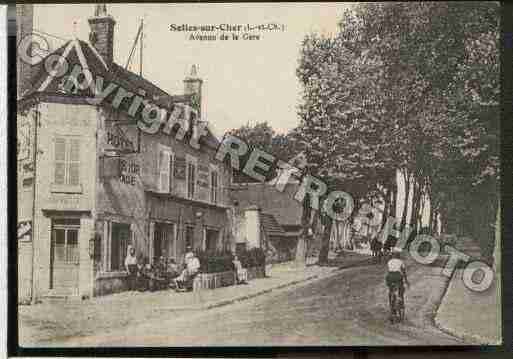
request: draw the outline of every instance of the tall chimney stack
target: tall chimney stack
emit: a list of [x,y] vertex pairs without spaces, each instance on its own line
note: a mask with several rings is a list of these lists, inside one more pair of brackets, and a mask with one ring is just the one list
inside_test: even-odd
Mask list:
[[203,80],[198,77],[196,65],[192,65],[190,75],[184,79],[184,95],[193,95],[193,107],[195,107],[198,112],[200,119],[201,117],[201,106],[202,88]]
[[95,7],[94,17],[87,19],[90,25],[91,31],[89,35],[89,39],[91,43],[102,57],[109,66],[113,61],[114,31],[114,27],[116,23],[112,16],[107,13],[106,4],[97,4]]

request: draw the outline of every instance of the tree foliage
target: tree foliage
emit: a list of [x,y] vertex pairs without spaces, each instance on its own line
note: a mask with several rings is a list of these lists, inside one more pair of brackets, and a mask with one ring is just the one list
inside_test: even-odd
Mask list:
[[[422,210],[422,199],[428,196],[432,211],[430,226],[435,227],[434,214],[442,214],[445,228],[456,216],[471,221],[483,213],[478,204],[484,191],[490,199],[486,217],[495,218],[496,202],[496,186],[499,174],[498,139],[499,98],[500,94],[498,49],[499,33],[499,4],[491,2],[364,3],[345,13],[340,22],[340,32],[333,38],[310,33],[303,41],[297,75],[303,89],[302,99],[298,112],[301,122],[293,136],[310,161],[314,173],[353,195],[356,199],[378,197],[389,204],[394,198],[396,172],[400,171],[413,192],[412,224],[417,227]],[[467,226],[467,233],[476,236],[485,234]],[[453,207],[462,208],[458,213],[450,213]]]

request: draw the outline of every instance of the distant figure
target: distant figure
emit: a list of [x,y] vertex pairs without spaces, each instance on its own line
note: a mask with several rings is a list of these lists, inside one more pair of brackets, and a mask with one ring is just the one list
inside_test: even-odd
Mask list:
[[136,289],[137,267],[137,260],[135,248],[130,244],[127,249],[127,254],[125,260],[125,268],[128,274],[127,281],[128,290],[132,291]]
[[174,279],[180,274],[179,272],[179,268],[174,258],[170,258],[168,261],[166,271],[166,276],[168,283],[172,288],[175,284]]
[[370,240],[370,248],[372,253],[372,257],[375,257],[378,262],[380,262],[381,258],[382,243],[379,241],[377,237],[374,238]]
[[235,254],[232,264],[233,263],[236,274],[236,278],[237,284],[247,284],[247,269],[243,268],[242,264],[238,258]]

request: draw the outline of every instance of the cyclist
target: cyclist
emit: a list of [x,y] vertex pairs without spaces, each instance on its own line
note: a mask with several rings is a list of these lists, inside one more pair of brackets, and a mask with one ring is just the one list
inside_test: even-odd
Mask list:
[[394,248],[392,251],[392,257],[387,263],[387,272],[385,280],[387,285],[389,289],[389,299],[392,304],[392,288],[397,285],[399,289],[399,296],[404,304],[404,284],[406,284],[409,288],[409,284],[406,273],[406,268],[404,262],[400,258],[401,250]]

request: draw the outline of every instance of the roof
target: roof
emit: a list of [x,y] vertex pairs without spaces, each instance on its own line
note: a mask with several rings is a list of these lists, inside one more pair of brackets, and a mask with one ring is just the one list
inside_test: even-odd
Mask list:
[[[33,88],[22,96],[27,97],[34,93],[52,93],[64,95],[66,94],[60,87],[64,77],[53,77],[46,70],[44,65],[46,60],[51,56],[58,56],[60,62],[66,61],[68,65],[68,72],[69,74],[75,65],[79,65],[84,69],[89,69],[95,79],[100,76],[104,79],[103,86],[105,88],[108,82],[114,82],[128,91],[138,94],[140,90],[144,90],[145,94],[145,98],[150,99],[155,103],[162,106],[168,106],[174,103],[187,103],[191,99],[190,95],[172,96],[151,82],[140,76],[122,67],[114,62],[107,64],[101,56],[90,43],[77,39],[68,41],[60,47],[48,55],[41,61],[33,66],[31,84],[33,84]],[[78,96],[95,96],[89,87],[74,94]]]
[[261,224],[265,232],[268,236],[284,236],[287,234],[286,233],[283,229],[278,223],[276,219],[273,215],[265,213],[261,213],[260,217],[261,221]]
[[302,204],[293,198],[299,186],[299,183],[288,183],[285,187],[283,192],[278,191],[275,187],[268,183],[250,183],[248,184],[240,184],[232,185],[230,189],[230,195],[233,201],[237,201],[240,208],[245,208],[251,205],[255,205],[259,207],[263,213],[267,213],[275,217],[277,221],[280,225],[301,225],[302,208]]
[[[101,56],[90,43],[78,39],[70,40],[48,55],[41,61],[32,67],[31,72],[33,74],[30,82],[33,86],[30,90],[22,95],[21,102],[38,94],[57,95],[69,98],[82,99],[95,96],[90,87],[79,89],[72,94],[63,89],[65,76],[60,77],[50,76],[45,67],[45,61],[51,57],[55,57],[57,62],[51,62],[56,69],[58,62],[63,64],[65,60],[68,65],[66,74],[70,74],[75,65],[80,65],[83,69],[87,69],[91,72],[92,80],[96,80],[97,87],[99,77],[103,78],[103,89],[107,88],[109,83],[113,83],[135,94],[139,94],[143,91],[142,97],[159,106],[168,110],[168,114],[172,111],[173,105],[177,103],[190,104],[192,95],[171,95],[150,81],[128,70],[114,62],[107,64]],[[216,150],[220,141],[213,133],[207,125],[207,136],[203,137],[202,141]],[[110,106],[118,90],[114,90],[102,101],[100,105]],[[118,109],[124,112],[128,112],[130,101],[123,101]]]

